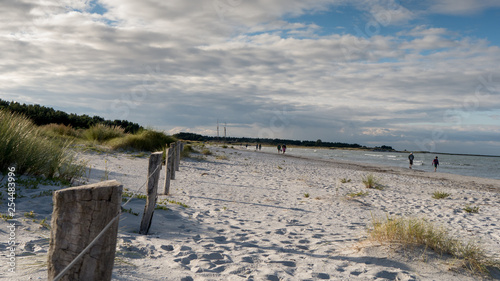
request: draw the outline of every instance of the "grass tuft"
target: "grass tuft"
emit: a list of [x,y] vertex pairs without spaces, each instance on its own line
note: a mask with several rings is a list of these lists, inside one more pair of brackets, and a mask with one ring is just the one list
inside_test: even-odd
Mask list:
[[383,188],[383,187],[380,183],[378,178],[376,178],[373,174],[369,174],[362,177],[362,181],[366,188],[370,188],[382,190]]
[[441,255],[445,254],[450,255],[458,261],[460,266],[465,268],[474,273],[489,274],[490,270],[494,268],[498,270],[500,263],[497,261],[485,255],[484,251],[478,244],[471,242],[465,243],[449,235],[446,229],[438,227],[423,219],[395,217],[397,218],[388,218],[384,221],[379,219],[373,218],[373,228],[369,233],[369,238],[376,241],[381,242],[397,243],[404,247],[415,246],[424,246]]
[[351,179],[342,178],[340,181],[342,183],[347,183],[351,182]]
[[27,218],[35,218],[35,214],[34,211],[32,211],[24,213],[24,216]]
[[367,190],[366,192],[361,191],[359,192],[353,192],[346,195],[351,198],[358,197],[362,197],[368,195],[368,194]]
[[167,211],[169,210],[166,206],[162,205],[156,205],[155,208],[155,210],[163,210]]
[[181,158],[191,158],[191,153],[199,153],[199,152],[195,150],[192,146],[193,145],[185,145],[183,151],[181,151]]
[[442,199],[446,198],[450,196],[450,194],[448,193],[437,191],[435,193],[434,191],[432,198],[437,199]]
[[468,213],[479,213],[479,207],[477,206],[472,207],[469,205],[467,205],[463,210]]
[[13,217],[9,215],[4,214],[0,214],[0,218],[4,220],[5,221],[13,219]]
[[176,204],[185,208],[189,208],[189,206],[187,204],[173,200],[168,200],[168,203],[175,204]]
[[47,223],[47,218],[42,219],[39,223],[42,227],[49,229],[51,229],[50,225]]

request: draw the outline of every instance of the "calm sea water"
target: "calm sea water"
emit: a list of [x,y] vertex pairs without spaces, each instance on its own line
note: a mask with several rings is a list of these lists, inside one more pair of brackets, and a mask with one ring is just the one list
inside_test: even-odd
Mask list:
[[[500,157],[473,156],[423,153],[424,154],[414,153],[415,156],[413,168],[425,171],[433,171],[432,160],[438,155],[439,163],[438,172],[457,174],[462,175],[496,179],[500,179]],[[408,168],[409,164],[407,153],[381,152],[360,151],[320,149],[298,148],[288,148],[286,153],[293,155],[311,158],[328,159],[333,159],[374,164]],[[262,147],[262,151],[273,152],[277,152],[276,148],[266,147]]]

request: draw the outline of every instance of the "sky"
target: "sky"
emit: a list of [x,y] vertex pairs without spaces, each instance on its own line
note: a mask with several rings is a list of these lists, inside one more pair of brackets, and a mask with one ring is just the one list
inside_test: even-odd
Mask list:
[[31,104],[39,104],[72,113],[102,116],[107,119],[124,119],[170,133],[187,132],[216,135],[217,122],[226,127],[228,136],[314,140],[354,143],[369,146],[389,145],[399,150],[407,150],[500,155],[500,34],[497,30],[500,23],[500,0],[319,0],[315,1],[281,0],[142,0],[3,0],[0,20],[0,99]]

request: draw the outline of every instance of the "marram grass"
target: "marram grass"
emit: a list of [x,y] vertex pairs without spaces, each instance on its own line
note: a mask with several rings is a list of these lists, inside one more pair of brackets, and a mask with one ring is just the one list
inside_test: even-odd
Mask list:
[[14,166],[16,169],[16,174],[25,174],[50,178],[57,177],[61,179],[69,181],[82,176],[85,172],[85,167],[83,163],[78,163],[74,154],[69,151],[69,142],[62,143],[54,141],[43,135],[40,129],[24,116],[0,110],[0,170],[4,171],[9,167]]
[[474,273],[489,274],[491,269],[500,269],[500,262],[491,258],[486,255],[484,250],[477,243],[471,242],[464,242],[449,235],[445,228],[436,226],[430,222],[420,218],[410,218],[397,217],[393,218],[388,218],[384,220],[373,218],[373,227],[369,232],[369,238],[376,241],[382,242],[397,243],[404,247],[411,246],[423,246],[432,250],[441,255],[446,254],[453,257],[458,261],[459,265]]
[[86,129],[83,133],[83,137],[88,140],[91,141],[96,141],[100,143],[116,138],[119,138],[124,136],[125,134],[124,129],[118,126],[109,126],[102,124],[98,124]]
[[146,130],[142,130],[135,134],[128,134],[122,137],[111,139],[107,143],[112,149],[116,149],[148,151],[152,152],[156,151],[160,151],[165,149],[167,144],[175,142],[175,138],[158,131],[148,129]]
[[40,126],[41,131],[42,130],[43,134],[50,137],[69,138],[73,137],[74,138],[80,137],[80,132],[76,130],[70,125],[59,124],[51,123],[51,124]]

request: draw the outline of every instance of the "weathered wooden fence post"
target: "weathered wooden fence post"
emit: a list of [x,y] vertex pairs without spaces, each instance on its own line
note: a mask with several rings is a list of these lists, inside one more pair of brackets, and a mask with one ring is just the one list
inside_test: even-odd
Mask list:
[[171,179],[174,180],[175,180],[175,170],[176,172],[175,166],[176,160],[175,160],[177,156],[176,144],[175,143],[171,143],[170,146],[170,150],[172,150],[172,154],[171,169]]
[[159,177],[160,176],[161,164],[163,152],[156,152],[152,153],[149,159],[148,173],[147,186],[147,198],[145,207],[142,219],[139,234],[147,234],[151,225],[151,223],[157,199],[157,193]]
[[181,149],[180,151],[181,146],[181,142],[179,141],[177,141],[176,146],[176,151],[175,170],[178,171],[179,171],[180,161],[180,157]]
[[170,182],[172,170],[172,164],[173,156],[172,158],[173,150],[174,149],[168,148],[166,150],[165,170],[165,179],[163,191],[159,194],[166,195],[170,194],[169,193],[170,186]]
[[68,188],[60,190],[54,192],[53,199],[54,204],[51,225],[51,233],[48,256],[48,280],[52,280],[68,266],[100,233],[114,218],[115,220],[102,236],[96,242],[59,280],[111,280],[116,248],[118,225],[119,220],[115,218],[119,215],[122,201],[122,185],[114,179],[94,184]]

